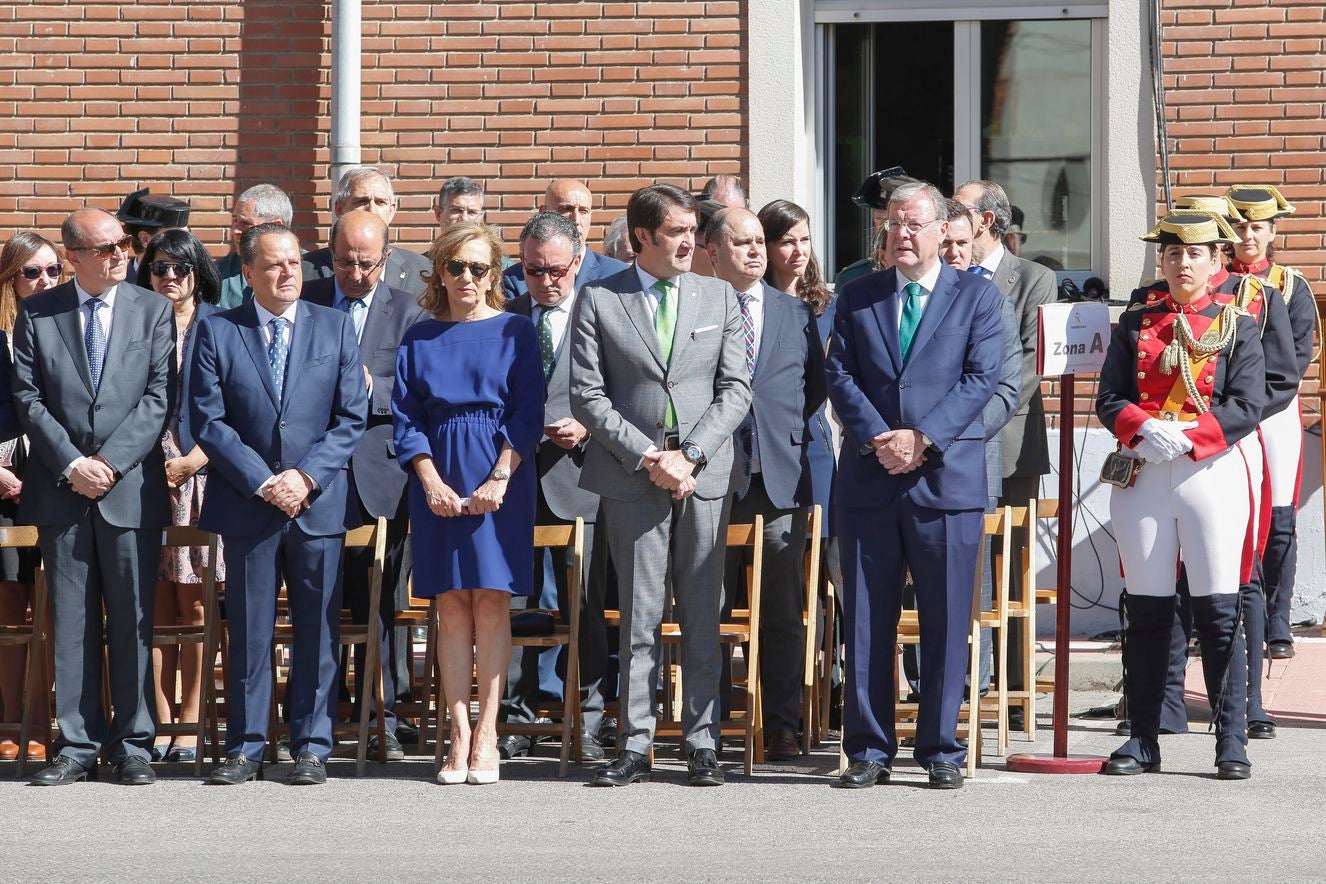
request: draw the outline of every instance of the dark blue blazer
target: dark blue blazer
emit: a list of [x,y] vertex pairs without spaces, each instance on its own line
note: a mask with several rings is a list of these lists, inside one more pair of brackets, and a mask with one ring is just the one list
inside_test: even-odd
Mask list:
[[194,331],[186,338],[185,349],[181,362],[180,383],[181,396],[177,409],[178,434],[182,453],[186,455],[190,453],[197,443],[193,429],[188,403],[193,356],[198,336],[198,328],[206,317],[214,313],[220,312],[219,308],[215,305],[200,301],[196,307],[195,324]]
[[340,311],[299,302],[291,342],[283,400],[278,404],[254,302],[250,301],[236,308],[210,315],[197,326],[189,393],[190,418],[195,436],[209,458],[212,471],[198,525],[204,530],[236,537],[259,537],[279,528],[287,517],[257,494],[266,479],[291,467],[301,470],[316,483],[311,505],[295,520],[306,534],[317,536],[335,535],[359,523],[359,512],[348,507],[348,464],[366,425],[368,401],[359,352],[351,318]]
[[12,395],[12,360],[9,349],[7,334],[0,329],[0,441],[8,441],[20,435],[21,431],[18,423]]
[[[585,255],[576,277],[576,290],[579,291],[586,283],[612,275],[625,269],[628,265],[618,260],[587,249]],[[524,276],[522,263],[517,261],[503,271],[507,299],[511,299],[529,293]]]
[[[939,510],[983,510],[988,502],[982,412],[994,393],[1004,355],[1000,292],[991,282],[943,265],[917,331],[905,366],[900,354],[898,326],[902,303],[895,270],[878,271],[849,283],[839,295],[826,365],[829,398],[845,430],[835,491],[839,506],[880,509],[890,506],[899,495],[905,495],[916,505]],[[879,463],[869,443],[881,432],[905,428],[920,430],[932,443],[924,465],[908,474],[892,477]]]

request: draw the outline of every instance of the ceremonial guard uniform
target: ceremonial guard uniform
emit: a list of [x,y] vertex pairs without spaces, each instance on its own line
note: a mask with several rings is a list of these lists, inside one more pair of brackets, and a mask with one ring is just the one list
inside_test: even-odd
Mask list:
[[[1247,581],[1253,560],[1250,479],[1244,457],[1234,444],[1254,431],[1264,408],[1266,369],[1257,324],[1231,304],[1218,304],[1195,266],[1192,277],[1207,286],[1187,302],[1168,290],[1147,294],[1119,319],[1101,372],[1097,411],[1102,423],[1118,438],[1121,450],[1108,460],[1102,478],[1117,486],[1111,497],[1111,516],[1127,586],[1124,655],[1133,737],[1111,756],[1106,773],[1131,774],[1160,769],[1159,730],[1175,604],[1175,569],[1181,554],[1186,562],[1194,622],[1202,644],[1204,673],[1216,731],[1218,777],[1239,780],[1251,775],[1246,750],[1246,649],[1239,631],[1239,585]],[[1191,213],[1166,216],[1143,240],[1185,246],[1232,242],[1232,233],[1221,216]]]
[[[1321,321],[1313,293],[1304,277],[1291,267],[1270,262],[1267,247],[1248,249],[1246,237],[1231,268],[1236,272],[1261,278],[1282,293],[1288,311],[1294,343],[1296,374],[1295,397],[1290,407],[1279,411],[1265,421],[1261,428],[1269,480],[1269,529],[1262,562],[1268,612],[1267,640],[1271,659],[1281,659],[1293,656],[1290,614],[1296,571],[1296,515],[1302,463],[1302,423],[1297,388],[1313,359],[1313,337]],[[1242,215],[1244,223],[1270,222],[1270,238],[1274,237],[1274,220],[1295,211],[1274,186],[1237,186],[1229,189],[1225,197]],[[1273,724],[1269,728],[1254,728],[1253,736],[1274,736]]]

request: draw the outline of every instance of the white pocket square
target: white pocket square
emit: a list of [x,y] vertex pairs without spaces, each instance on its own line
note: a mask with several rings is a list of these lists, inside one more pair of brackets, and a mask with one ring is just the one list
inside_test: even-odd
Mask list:
[[718,328],[718,324],[714,324],[692,330],[691,337],[694,338],[701,334]]

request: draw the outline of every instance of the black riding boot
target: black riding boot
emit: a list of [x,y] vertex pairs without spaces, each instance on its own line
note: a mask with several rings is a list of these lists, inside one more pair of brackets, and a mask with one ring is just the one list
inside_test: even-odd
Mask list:
[[1181,570],[1177,588],[1176,614],[1170,636],[1169,664],[1160,721],[1160,733],[1165,734],[1188,734],[1188,718],[1185,698],[1186,674],[1189,641],[1192,631],[1191,602],[1188,591],[1186,570]]
[[1262,679],[1265,665],[1264,650],[1266,643],[1266,599],[1258,583],[1240,585],[1239,593],[1242,607],[1242,631],[1247,661],[1247,693],[1246,716],[1250,738],[1265,739],[1275,738],[1276,725],[1264,708],[1262,700]]
[[1194,623],[1201,643],[1204,678],[1212,710],[1212,720],[1215,732],[1217,777],[1223,779],[1247,779],[1250,775],[1250,762],[1246,751],[1247,735],[1247,651],[1239,625],[1241,604],[1237,592],[1193,598]]
[[1292,634],[1290,630],[1290,614],[1296,574],[1297,543],[1296,538],[1296,510],[1294,506],[1272,507],[1270,513],[1270,530],[1263,559],[1270,642],[1292,644]]
[[1126,693],[1131,724],[1131,738],[1112,754],[1104,769],[1105,774],[1127,775],[1160,770],[1160,753],[1158,739],[1169,659],[1170,638],[1175,618],[1176,596],[1154,597],[1127,595],[1124,600],[1127,617],[1124,639],[1123,659],[1126,676]]

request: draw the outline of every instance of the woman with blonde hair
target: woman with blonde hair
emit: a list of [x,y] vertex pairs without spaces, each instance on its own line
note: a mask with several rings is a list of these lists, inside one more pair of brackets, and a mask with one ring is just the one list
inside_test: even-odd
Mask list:
[[[413,535],[414,594],[439,598],[440,626],[438,661],[451,718],[449,754],[437,780],[444,784],[498,782],[497,718],[510,653],[510,595],[533,593],[533,533],[537,478],[530,462],[542,432],[544,385],[538,337],[529,318],[503,312],[502,246],[492,228],[476,223],[459,223],[441,233],[429,251],[433,270],[419,304],[433,316],[409,329],[399,349],[393,400],[396,457],[410,475],[408,503]],[[472,729],[469,714],[471,677],[476,671],[479,690],[479,721]]]

